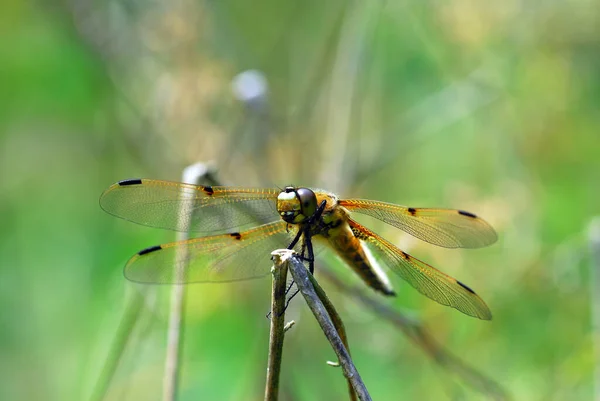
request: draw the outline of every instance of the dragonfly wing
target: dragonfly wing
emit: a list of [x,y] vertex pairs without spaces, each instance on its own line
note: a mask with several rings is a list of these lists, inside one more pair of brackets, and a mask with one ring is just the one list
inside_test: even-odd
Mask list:
[[471,213],[462,210],[406,207],[383,202],[357,199],[339,200],[340,205],[351,211],[371,216],[400,229],[420,239],[435,245],[450,248],[474,248],[483,247],[494,243],[497,239],[496,231],[484,220]]
[[133,179],[119,182],[111,186],[101,195],[100,204],[105,211],[118,217],[143,225],[186,232],[221,232],[251,224],[264,224],[279,219],[276,208],[276,198],[280,191],[277,189],[220,187],[202,186],[174,182],[146,179]]
[[437,302],[454,308],[465,314],[485,320],[490,320],[492,315],[484,301],[471,289],[466,285],[402,251],[386,240],[353,220],[349,219],[349,223],[355,236],[366,243],[376,256],[380,259],[395,273],[424,295]]
[[198,238],[155,246],[141,251],[132,257],[125,266],[125,276],[132,281],[144,283],[178,283],[223,282],[234,281],[261,277],[268,274],[272,265],[270,261],[272,251],[289,245],[294,235],[293,226],[289,232],[286,222],[281,221],[267,224],[246,231]]

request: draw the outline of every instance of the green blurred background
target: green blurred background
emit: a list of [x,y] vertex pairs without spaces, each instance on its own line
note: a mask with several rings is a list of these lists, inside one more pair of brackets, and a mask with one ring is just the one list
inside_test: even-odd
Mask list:
[[[593,400],[598,337],[593,330],[600,288],[594,285],[594,217],[600,214],[600,5],[594,1],[532,2],[424,1],[350,2],[210,1],[74,0],[54,2],[3,1],[0,12],[0,400],[87,400],[103,379],[108,382],[105,400],[159,400],[161,393],[170,287],[136,286],[122,278],[122,265],[139,248],[174,240],[174,234],[130,224],[107,215],[98,207],[98,195],[113,182],[133,177],[180,180],[182,168],[197,161],[213,162],[223,183],[234,185],[302,185],[326,188],[345,197],[360,197],[416,206],[462,208],[481,215],[497,229],[500,239],[494,246],[479,250],[444,250],[416,241],[389,227],[373,223],[373,228],[411,253],[472,286],[490,306],[495,318],[490,322],[479,321],[432,302],[393,277],[399,297],[382,301],[422,321],[436,340],[518,400]],[[180,400],[261,400],[265,377],[270,279],[224,285],[189,285]],[[441,368],[394,327],[332,287],[330,294],[346,323],[355,362],[375,400],[489,400],[451,369]],[[287,400],[348,399],[341,371],[324,365],[335,356],[299,297],[287,313],[299,323],[286,336],[280,398]],[[268,95],[242,102],[232,94],[232,79],[246,69],[260,70],[268,82]],[[115,336],[126,339],[116,371],[108,381],[103,367],[114,355]],[[132,327],[120,326],[132,300],[141,295],[144,301]]]

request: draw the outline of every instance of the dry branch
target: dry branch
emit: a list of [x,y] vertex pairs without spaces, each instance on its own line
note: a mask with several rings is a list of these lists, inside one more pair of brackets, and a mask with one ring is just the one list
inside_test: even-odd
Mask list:
[[271,318],[267,375],[264,400],[269,401],[275,401],[278,399],[279,381],[283,348],[283,344],[285,333],[285,310],[288,266],[283,260],[280,252],[273,252],[274,265],[272,269],[273,280],[272,289]]
[[[318,285],[314,280],[298,256],[292,251],[288,251],[288,268],[297,286],[315,317],[337,356],[343,371],[344,375],[350,382],[360,401],[371,400],[371,398],[341,338],[327,310],[315,289]],[[320,288],[319,292],[324,292]]]

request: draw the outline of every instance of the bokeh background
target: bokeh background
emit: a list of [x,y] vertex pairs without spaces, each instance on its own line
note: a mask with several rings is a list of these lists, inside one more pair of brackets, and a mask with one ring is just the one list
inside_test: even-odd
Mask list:
[[[224,184],[280,186],[292,184],[326,188],[345,197],[371,198],[405,205],[459,208],[480,214],[499,231],[499,243],[481,250],[443,250],[413,239],[392,228],[374,223],[373,228],[416,256],[469,284],[483,297],[495,316],[491,322],[478,321],[428,300],[396,278],[397,299],[381,301],[421,322],[441,345],[499,385],[515,400],[585,400],[594,398],[598,335],[594,331],[599,301],[596,281],[600,203],[600,5],[594,0],[477,2],[472,0],[432,1],[232,1],[66,0],[57,2],[5,0],[0,6],[0,400],[159,400],[161,396],[170,287],[137,286],[123,279],[122,267],[129,256],[147,246],[174,240],[174,234],[130,224],[107,215],[98,207],[98,197],[110,183],[135,176],[180,181],[182,168],[197,161],[211,162]],[[245,400],[262,398],[267,354],[270,279],[233,284],[188,286],[187,305],[179,400]],[[392,325],[322,280],[346,324],[354,359],[374,399],[467,400],[494,399],[502,395],[469,384],[469,379],[451,367],[442,367]],[[324,364],[335,356],[299,297],[287,313],[298,322],[286,337],[280,399],[291,400],[346,399],[346,385],[340,370]],[[241,83],[237,75],[248,70],[260,71],[265,86]],[[340,266],[333,266],[349,284],[357,281]]]

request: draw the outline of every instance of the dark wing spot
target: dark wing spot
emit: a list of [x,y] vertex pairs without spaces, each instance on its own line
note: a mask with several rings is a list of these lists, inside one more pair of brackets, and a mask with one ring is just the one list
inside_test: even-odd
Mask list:
[[138,252],[139,257],[140,256],[162,249],[163,248],[159,245],[156,245],[142,250]]
[[229,235],[237,240],[241,240],[242,237],[240,233],[238,232],[233,232],[235,233],[230,233]]
[[213,186],[205,186],[204,188],[203,186],[203,191],[208,195],[210,196],[213,195],[214,191],[212,187]]
[[119,180],[118,185],[121,186],[138,185],[142,184],[142,180],[140,179],[128,179],[120,181]]
[[416,209],[411,207],[409,207],[408,209],[409,215],[410,213],[413,217],[416,213]]
[[468,291],[473,294],[475,294],[475,292],[469,287],[461,282],[457,280],[457,283],[462,287]]
[[477,216],[476,215],[466,211],[460,210],[458,210],[458,213],[461,215],[466,216],[472,218],[477,218]]
[[408,254],[402,251],[400,251],[400,253],[404,259],[408,260],[411,257]]
[[[364,234],[355,228],[353,227],[351,230],[354,236],[355,237],[362,240],[366,240],[367,238]],[[341,223],[341,218],[339,222],[336,226],[330,228],[334,228],[340,225]]]

